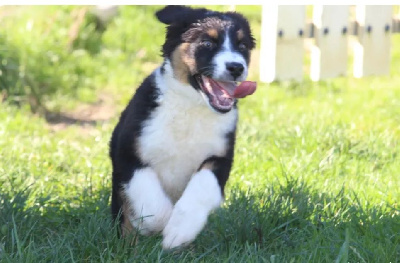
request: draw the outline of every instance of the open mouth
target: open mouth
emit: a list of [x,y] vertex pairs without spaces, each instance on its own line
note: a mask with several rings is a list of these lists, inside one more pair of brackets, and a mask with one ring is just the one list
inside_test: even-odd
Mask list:
[[250,95],[254,93],[256,89],[256,82],[246,81],[241,82],[241,84],[231,81],[223,81],[217,80],[207,77],[203,75],[196,75],[196,79],[203,92],[207,95],[210,105],[216,110],[220,112],[227,112],[231,110],[235,102],[235,98],[242,98],[246,96]]

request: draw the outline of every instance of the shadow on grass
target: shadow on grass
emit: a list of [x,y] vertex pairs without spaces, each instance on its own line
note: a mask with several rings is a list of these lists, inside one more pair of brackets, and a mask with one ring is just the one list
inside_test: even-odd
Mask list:
[[59,262],[85,261],[92,262],[156,261],[163,260],[186,261],[203,259],[207,262],[223,260],[234,261],[266,261],[289,262],[293,260],[297,262],[331,262],[336,259],[340,261],[346,259],[351,262],[397,262],[400,257],[400,225],[398,212],[385,206],[376,206],[360,202],[355,194],[349,194],[343,189],[335,197],[313,191],[310,187],[297,180],[289,180],[286,185],[272,186],[263,193],[244,192],[236,189],[232,190],[231,196],[223,208],[216,211],[210,218],[209,223],[193,244],[185,249],[171,253],[162,252],[160,245],[161,236],[142,237],[136,246],[117,238],[117,229],[111,220],[109,209],[109,190],[104,188],[95,193],[82,193],[82,199],[70,200],[47,196],[32,199],[34,194],[28,190],[19,192],[12,195],[0,193],[1,228],[0,247],[0,259],[13,262],[40,262],[44,261]]
[[91,126],[91,127],[110,121],[117,114],[114,101],[109,95],[104,93],[100,93],[96,102],[88,104],[83,104],[77,107],[74,111],[70,112],[54,112],[47,110],[44,111],[44,116],[47,122],[51,125],[61,125],[68,126],[72,125],[87,126]]
[[101,121],[95,120],[87,120],[87,119],[70,116],[66,114],[47,111],[46,111],[44,115],[45,118],[48,123],[54,125],[61,124],[70,125],[91,126],[95,126]]
[[88,195],[89,190],[81,196],[73,199],[63,199],[52,196],[40,196],[35,198],[35,192],[29,189],[11,194],[0,193],[0,209],[1,213],[0,220],[1,231],[0,240],[0,262],[11,262],[73,262],[84,258],[91,259],[91,254],[98,255],[109,249],[108,245],[118,241],[116,237],[116,228],[111,219],[108,203],[108,194],[104,188],[92,197]]
[[196,242],[210,245],[208,239],[211,235],[214,240],[211,244],[219,244],[213,253],[227,257],[232,253],[249,253],[245,248],[249,246],[263,256],[257,260],[274,258],[279,262],[291,262],[294,258],[295,262],[330,262],[334,260],[356,262],[398,262],[400,255],[400,224],[399,211],[384,204],[380,205],[374,205],[364,201],[360,201],[355,193],[350,193],[343,188],[337,195],[333,196],[317,192],[307,185],[298,180],[289,179],[285,185],[272,186],[263,193],[251,193],[234,189],[226,203],[226,208],[218,210],[212,217],[206,229]]

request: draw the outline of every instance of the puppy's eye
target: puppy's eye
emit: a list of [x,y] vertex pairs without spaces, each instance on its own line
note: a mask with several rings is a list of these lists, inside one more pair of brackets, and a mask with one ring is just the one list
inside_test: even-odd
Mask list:
[[239,43],[238,47],[240,51],[241,50],[243,51],[246,50],[247,48],[246,44],[242,43]]
[[214,43],[209,40],[203,40],[201,44],[206,47],[208,48],[212,48],[214,45]]

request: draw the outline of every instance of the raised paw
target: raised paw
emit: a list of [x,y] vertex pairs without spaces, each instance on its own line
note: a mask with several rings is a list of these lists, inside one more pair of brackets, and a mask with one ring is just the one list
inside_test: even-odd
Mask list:
[[162,245],[164,249],[171,249],[185,245],[193,241],[204,226],[207,220],[207,214],[200,211],[186,210],[179,207],[175,207],[172,214],[170,219],[167,224],[163,232],[163,240]]
[[194,240],[206,223],[209,213],[219,206],[222,200],[221,191],[215,176],[209,169],[204,169],[194,174],[180,199],[175,205],[170,218],[163,232],[164,239],[162,244],[164,249],[172,249],[186,244]]

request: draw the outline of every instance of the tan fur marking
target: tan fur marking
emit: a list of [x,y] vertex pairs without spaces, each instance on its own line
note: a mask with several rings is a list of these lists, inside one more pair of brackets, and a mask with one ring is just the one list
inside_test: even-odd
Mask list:
[[210,161],[205,163],[201,166],[200,170],[205,169],[212,170],[214,167],[214,162],[212,161]]
[[211,38],[218,39],[218,31],[215,29],[209,29],[207,32],[207,33]]
[[238,40],[242,40],[244,37],[244,33],[242,29],[241,29],[237,31],[237,34]]
[[122,210],[123,222],[121,223],[121,227],[122,237],[127,239],[132,247],[137,245],[139,241],[139,236],[136,231],[135,233],[135,229],[132,224],[131,224],[129,215],[133,213],[129,205],[129,203],[124,195],[122,195]]
[[188,83],[188,76],[191,71],[194,71],[196,64],[194,58],[190,57],[188,53],[189,48],[190,44],[188,43],[183,43],[176,48],[172,54],[171,61],[174,72],[175,77],[179,80],[184,83]]
[[125,237],[132,233],[133,229],[134,229],[129,219],[129,215],[131,212],[128,205],[126,201],[123,201],[122,210],[123,220],[121,229],[122,231],[122,236]]

